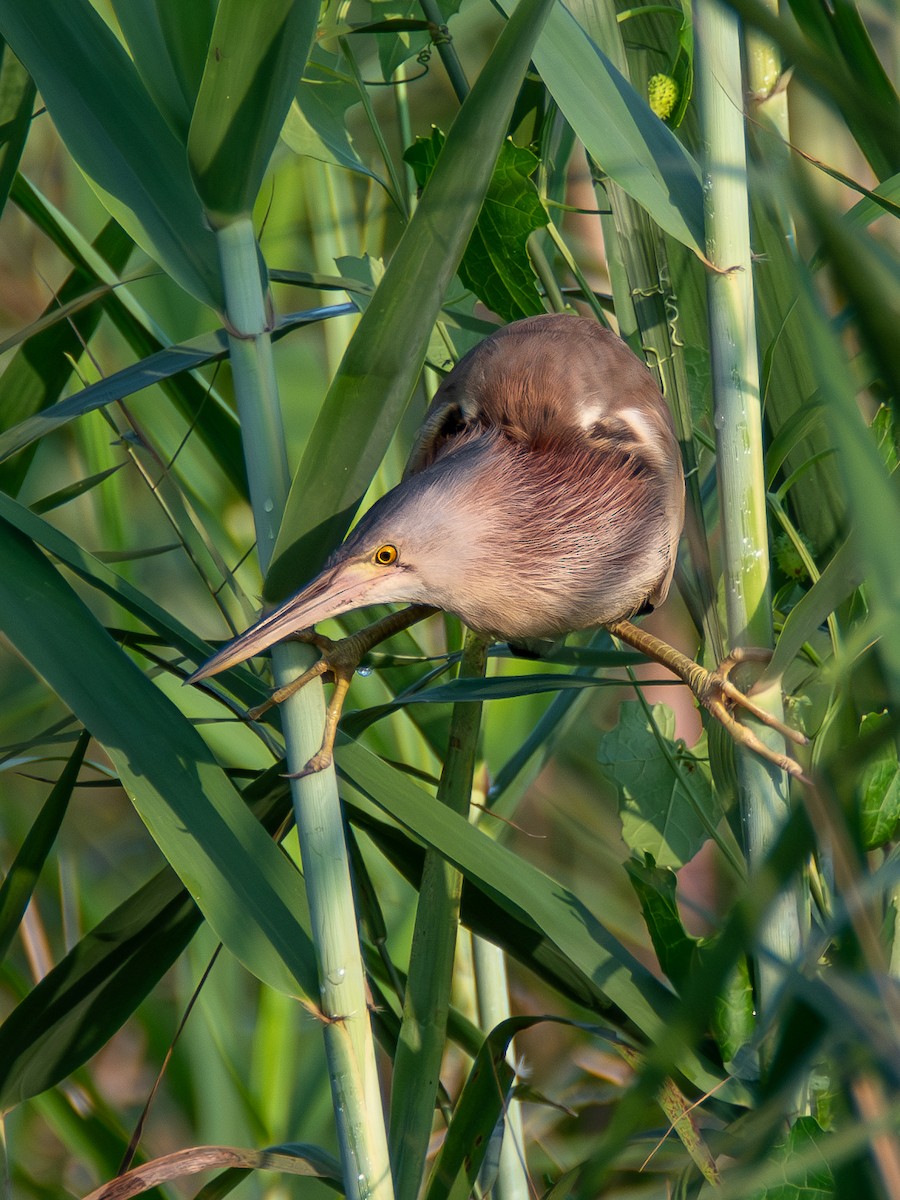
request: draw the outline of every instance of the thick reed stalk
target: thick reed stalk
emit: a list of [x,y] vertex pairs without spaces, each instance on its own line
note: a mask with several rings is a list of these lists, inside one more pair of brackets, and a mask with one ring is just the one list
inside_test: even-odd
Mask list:
[[[398,1198],[412,1200],[418,1195],[432,1126],[446,1033],[463,876],[434,850],[426,851],[414,929],[401,1030],[395,1057],[390,1130],[391,1153]],[[448,750],[437,794],[438,800],[462,815],[468,815],[481,714],[480,702],[456,703],[450,723]],[[458,676],[482,676],[485,668],[488,643],[476,635],[468,633]]]
[[[505,953],[501,948],[476,935],[473,939],[473,956],[480,1028],[487,1034],[511,1015]],[[496,1178],[491,1186],[491,1196],[496,1200],[530,1200],[531,1192],[524,1155],[524,1144],[521,1108],[518,1103],[510,1102],[506,1110]],[[506,1057],[515,1070],[515,1048],[511,1044]]]
[[[294,807],[319,970],[320,990],[318,1009],[321,1016],[347,1197],[390,1200],[393,1195],[384,1122],[340,805],[334,772],[330,770],[291,783]],[[267,570],[290,483],[270,339],[267,290],[260,272],[257,243],[250,218],[242,218],[217,232],[230,327],[230,352],[262,572]],[[319,746],[324,710],[321,686],[317,682],[303,689],[280,707],[290,770],[299,770]],[[296,645],[275,646],[272,656],[276,683],[282,687],[307,666],[309,649]]]
[[[723,567],[729,640],[732,646],[771,647],[773,638],[759,378],[759,358],[754,309],[739,25],[734,13],[716,0],[695,0],[694,17],[697,42],[697,77],[702,135],[707,256],[709,260],[708,289],[718,483],[723,539]],[[756,756],[737,750],[738,782],[745,847],[751,869],[760,868],[788,815],[787,778]],[[774,997],[784,975],[781,964],[795,961],[800,951],[803,927],[800,888],[785,889],[761,933],[757,962],[758,1008],[763,1017],[772,1010]],[[753,698],[777,717],[783,714],[779,682]],[[774,736],[760,726],[756,730],[765,741]]]

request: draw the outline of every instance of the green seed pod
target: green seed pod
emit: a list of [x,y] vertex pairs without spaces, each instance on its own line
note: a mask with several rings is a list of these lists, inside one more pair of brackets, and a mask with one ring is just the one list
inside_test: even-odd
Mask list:
[[665,120],[672,114],[678,101],[679,93],[679,85],[672,76],[658,72],[648,79],[648,98],[651,109],[660,119]]

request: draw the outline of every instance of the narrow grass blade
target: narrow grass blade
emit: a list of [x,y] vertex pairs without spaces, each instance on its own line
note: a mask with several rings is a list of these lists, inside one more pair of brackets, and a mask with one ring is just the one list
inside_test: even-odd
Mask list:
[[16,933],[45,861],[56,839],[71,797],[90,737],[87,733],[82,733],[62,773],[31,827],[0,887],[0,961],[4,958],[11,942]]
[[36,93],[35,85],[29,74],[7,46],[0,41],[0,215],[2,215],[25,145],[31,125],[32,114]]

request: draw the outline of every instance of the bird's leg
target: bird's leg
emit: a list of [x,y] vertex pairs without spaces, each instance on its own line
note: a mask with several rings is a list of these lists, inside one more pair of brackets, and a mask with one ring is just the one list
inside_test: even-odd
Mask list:
[[378,643],[434,613],[437,609],[424,605],[414,605],[400,611],[392,613],[357,632],[339,640],[334,640],[311,629],[298,632],[288,639],[313,645],[321,651],[321,658],[292,682],[273,691],[266,701],[249,711],[249,718],[256,720],[273,706],[283,702],[312,680],[321,677],[334,683],[334,690],[327,707],[322,742],[319,750],[302,769],[289,777],[300,778],[317,772],[332,764],[333,747],[343,706],[351,681],[365,655]]
[[802,733],[789,727],[759,706],[735,685],[729,677],[734,668],[744,662],[767,663],[771,657],[770,651],[753,648],[739,648],[721,662],[716,670],[711,672],[670,645],[626,620],[618,620],[605,625],[610,633],[673,672],[689,687],[699,701],[725,728],[735,741],[753,751],[798,779],[808,782],[799,764],[788,756],[771,750],[748,728],[736,720],[730,707],[736,704],[790,741],[804,746],[808,740]]

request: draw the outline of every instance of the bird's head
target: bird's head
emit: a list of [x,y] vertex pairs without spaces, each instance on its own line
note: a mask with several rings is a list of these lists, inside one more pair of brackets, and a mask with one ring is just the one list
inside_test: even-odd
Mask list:
[[379,500],[365,515],[328,561],[319,575],[202,665],[186,682],[194,683],[247,660],[290,635],[354,609],[384,603],[421,603],[454,611],[460,578],[469,570],[480,545],[478,509],[473,505],[469,484],[487,448],[474,445],[467,454],[464,447],[417,475],[409,477]]

